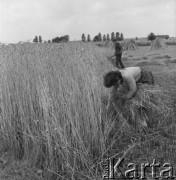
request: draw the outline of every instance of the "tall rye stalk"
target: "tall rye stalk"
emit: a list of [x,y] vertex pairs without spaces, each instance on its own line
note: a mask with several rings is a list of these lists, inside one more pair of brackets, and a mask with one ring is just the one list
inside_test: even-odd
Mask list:
[[84,44],[79,43],[57,44],[34,44],[26,43],[16,45],[0,46],[0,105],[1,109],[0,124],[0,133],[1,145],[4,149],[8,150],[15,159],[20,159],[27,160],[30,165],[43,169],[48,179],[56,177],[64,177],[70,179],[74,179],[74,177],[86,178],[91,179],[96,176],[98,172],[94,162],[106,151],[106,146],[105,142],[107,137],[102,125],[105,120],[106,116],[102,102],[101,95],[107,93],[102,84],[103,72],[112,69],[111,65],[105,59],[106,56],[105,51],[88,43]]

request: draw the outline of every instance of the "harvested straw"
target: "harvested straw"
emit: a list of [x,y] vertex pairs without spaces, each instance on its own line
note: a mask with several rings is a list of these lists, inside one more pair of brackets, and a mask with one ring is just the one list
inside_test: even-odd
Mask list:
[[162,88],[158,86],[156,86],[138,83],[138,90],[134,97],[132,99],[124,101],[124,99],[116,99],[115,104],[119,110],[120,110],[124,117],[128,122],[130,124],[134,127],[134,126],[138,129],[140,128],[142,123],[146,122],[148,126],[148,127],[155,128],[159,126],[163,126],[166,122],[166,121],[171,114],[172,112],[172,100],[170,95],[167,91]]
[[152,43],[151,44],[150,50],[151,48],[151,50],[155,50],[163,48],[163,50],[166,46],[165,42],[160,38],[156,38],[154,42]]
[[137,50],[138,48],[134,40],[130,40],[130,41],[125,42],[123,46],[123,49],[126,50]]

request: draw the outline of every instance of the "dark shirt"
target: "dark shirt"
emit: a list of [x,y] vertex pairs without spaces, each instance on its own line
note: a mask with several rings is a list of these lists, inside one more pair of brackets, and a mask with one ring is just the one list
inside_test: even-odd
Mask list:
[[120,44],[119,43],[115,43],[115,55],[121,55],[122,54],[121,50],[122,52],[122,48]]

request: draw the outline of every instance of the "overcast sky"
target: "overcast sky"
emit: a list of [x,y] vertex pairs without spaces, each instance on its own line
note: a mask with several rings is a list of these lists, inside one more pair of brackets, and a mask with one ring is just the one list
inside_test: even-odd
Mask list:
[[69,35],[71,40],[80,40],[82,33],[89,34],[92,38],[100,32],[103,34],[114,32],[119,32],[124,34],[124,37],[132,38],[137,37],[146,37],[150,32],[154,32],[156,34],[167,34],[171,36],[176,36],[176,0],[0,0],[0,42],[15,42],[24,41],[32,39],[37,35],[41,35],[44,41],[58,36]]

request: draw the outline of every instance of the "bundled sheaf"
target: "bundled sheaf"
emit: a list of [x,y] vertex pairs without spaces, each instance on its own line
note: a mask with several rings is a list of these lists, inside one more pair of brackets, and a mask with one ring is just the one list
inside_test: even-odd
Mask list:
[[172,113],[172,100],[171,96],[168,91],[165,90],[159,86],[155,85],[150,85],[138,83],[138,90],[133,98],[129,100],[119,99],[116,100],[114,104],[116,107],[116,111],[118,110],[121,115],[119,118],[122,117],[130,124],[133,126],[135,125],[135,126],[139,127],[146,122],[149,127],[154,128],[159,127],[157,126],[162,126],[167,123],[167,121]]
[[151,47],[150,48],[151,50],[164,49],[166,46],[165,42],[160,38],[156,38],[154,42],[151,43]]
[[169,110],[171,106],[171,97],[168,91],[165,90],[159,86],[155,85],[151,85],[143,84],[139,83],[141,84],[138,84],[138,90],[136,94],[132,100],[130,100],[130,107],[134,109],[136,107],[141,107],[141,106],[147,109],[157,111],[162,111],[164,112]]
[[138,49],[137,45],[134,40],[130,40],[130,41],[125,42],[123,46],[123,49],[127,51],[130,50],[137,50]]

